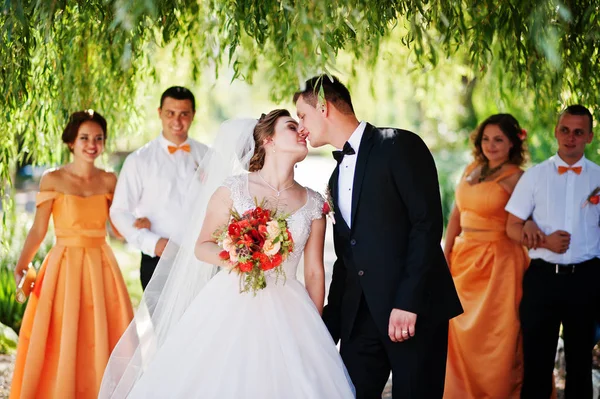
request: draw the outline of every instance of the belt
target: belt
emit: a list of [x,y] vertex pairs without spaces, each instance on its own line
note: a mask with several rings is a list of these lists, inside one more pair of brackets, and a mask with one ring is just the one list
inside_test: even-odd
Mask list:
[[105,240],[106,233],[105,229],[67,229],[55,228],[56,238],[56,245],[70,247],[102,247],[106,242],[106,238]]
[[581,270],[587,266],[590,266],[598,261],[597,257],[580,263],[572,264],[560,264],[547,262],[540,259],[532,259],[532,264],[537,264],[541,266],[545,271],[551,271],[555,274],[560,275],[569,275],[574,274],[577,270]]
[[574,274],[576,270],[576,264],[554,264],[555,270],[555,274]]

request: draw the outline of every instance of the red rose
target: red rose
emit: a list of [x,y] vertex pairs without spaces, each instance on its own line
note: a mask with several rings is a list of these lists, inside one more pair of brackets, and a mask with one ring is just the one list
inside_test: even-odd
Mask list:
[[252,256],[253,258],[259,262],[261,269],[266,270],[268,269],[264,269],[264,265],[265,265],[268,263],[270,263],[269,257],[265,254],[260,252],[254,252]]
[[263,217],[263,213],[264,213],[263,209],[261,207],[257,207],[253,210],[252,214],[254,218],[259,219]]
[[249,233],[251,236],[254,242],[255,243],[260,247],[262,247],[265,241],[265,237],[260,233],[256,230],[251,230]]
[[228,228],[228,232],[231,237],[235,238],[239,237],[241,233],[241,229],[238,223],[236,222],[232,223],[231,223]]
[[272,257],[271,261],[273,265],[273,267],[277,267],[278,266],[282,263],[283,259],[282,255],[278,253]]
[[253,263],[250,261],[245,262],[239,263],[239,267],[240,271],[248,273],[246,272],[248,272],[252,271],[253,267]]
[[247,220],[240,220],[238,223],[238,225],[242,230],[250,226],[250,222]]
[[290,229],[286,229],[287,236],[288,240],[292,243],[294,242],[290,231],[288,230]]
[[258,229],[259,233],[266,237],[267,233],[267,228],[265,224],[262,224],[258,226]]
[[331,210],[330,206],[328,202],[325,202],[323,205],[322,213],[325,215],[329,214]]
[[239,244],[246,246],[248,248],[250,248],[254,243],[254,241],[252,237],[248,234],[244,234],[243,238],[240,239],[238,243]]
[[252,254],[252,258],[260,262],[262,262],[266,257],[268,260],[268,256],[263,253],[257,251]]
[[263,264],[262,262],[260,266],[263,271],[267,271],[273,269],[275,266],[272,261],[267,258],[267,259]]
[[227,251],[224,250],[219,253],[219,257],[223,260],[228,260],[230,259],[230,255],[228,251]]
[[600,201],[600,196],[598,195],[594,195],[589,198],[589,202],[592,204],[597,205]]

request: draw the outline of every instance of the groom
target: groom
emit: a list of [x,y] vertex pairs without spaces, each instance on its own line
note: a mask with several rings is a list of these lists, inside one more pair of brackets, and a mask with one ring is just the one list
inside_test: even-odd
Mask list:
[[408,131],[388,128],[377,128],[356,118],[348,90],[339,80],[323,75],[307,80],[305,89],[294,95],[300,132],[306,135],[314,148],[329,144],[339,149],[333,154],[338,163],[329,181],[334,213],[334,243],[337,256],[327,304],[323,312],[323,318],[334,340],[341,340],[341,355],[355,386],[358,399],[379,399],[392,370],[394,398],[441,398],[443,394],[447,348],[448,320],[463,312],[440,245],[443,223],[436,168],[431,154],[420,137]]

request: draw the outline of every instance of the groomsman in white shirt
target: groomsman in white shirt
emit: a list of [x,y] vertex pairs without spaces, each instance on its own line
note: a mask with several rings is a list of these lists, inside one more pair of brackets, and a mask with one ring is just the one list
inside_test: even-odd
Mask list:
[[159,136],[128,156],[119,175],[110,212],[111,219],[120,233],[125,237],[128,242],[142,252],[140,274],[142,287],[145,289],[168,242],[169,237],[176,232],[179,216],[190,181],[207,150],[207,146],[188,137],[188,131],[195,115],[195,99],[191,91],[183,87],[175,86],[169,88],[162,94],[158,114],[162,124],[162,131]]
[[[552,379],[559,329],[562,322],[567,372],[565,392],[566,398],[592,398],[592,353],[591,348],[600,302],[600,291],[597,286],[600,279],[600,207],[597,197],[600,185],[600,166],[586,159],[584,155],[585,147],[593,141],[593,119],[589,110],[581,105],[568,106],[560,115],[554,133],[559,146],[557,154],[526,171],[519,181],[506,207],[509,214],[506,231],[510,237],[531,247],[529,252],[531,263],[524,277],[520,316],[523,334],[524,364],[524,376],[521,398],[549,398],[552,390]],[[535,243],[532,235],[541,237],[539,243]]]

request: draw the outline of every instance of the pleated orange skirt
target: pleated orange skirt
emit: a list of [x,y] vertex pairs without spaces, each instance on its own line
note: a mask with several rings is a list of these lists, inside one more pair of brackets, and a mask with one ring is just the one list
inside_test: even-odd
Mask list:
[[518,309],[522,294],[522,279],[529,260],[526,251],[520,244],[509,239],[504,232],[464,232],[456,239],[451,256],[451,272],[464,310],[463,314],[451,320],[449,326],[449,341],[446,380],[444,399],[486,398],[519,398],[522,379],[522,352]]
[[104,238],[86,237],[58,238],[57,244],[49,253],[40,269],[34,290],[30,297],[22,322],[10,398],[15,399],[71,399],[96,399],[104,371],[112,350],[133,317],[131,302],[120,270],[113,253]]

